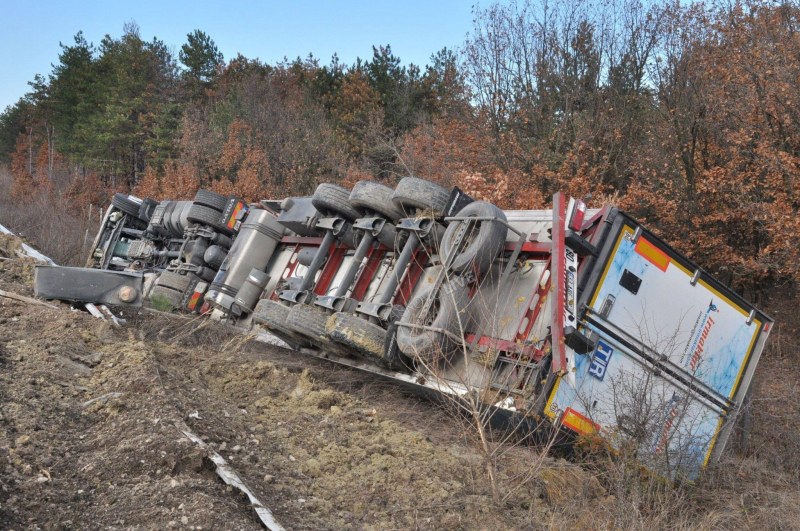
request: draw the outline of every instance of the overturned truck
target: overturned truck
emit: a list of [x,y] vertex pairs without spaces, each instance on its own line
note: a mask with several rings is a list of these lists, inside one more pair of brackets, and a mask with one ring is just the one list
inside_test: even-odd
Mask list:
[[[108,210],[85,269],[39,268],[35,285],[41,296],[124,304],[148,303],[159,310],[200,313],[247,330],[260,327],[295,349],[458,400],[468,397],[505,416],[544,422],[567,434],[598,436],[614,449],[633,447],[641,464],[662,476],[693,478],[712,460],[719,457],[732,433],[773,321],[616,207],[588,209],[582,201],[556,194],[551,210],[505,210],[417,177],[405,177],[394,189],[373,181],[361,181],[350,190],[331,184],[320,184],[313,196],[248,203],[200,189],[193,201],[155,201],[117,194]],[[87,292],[87,277],[104,279]]]

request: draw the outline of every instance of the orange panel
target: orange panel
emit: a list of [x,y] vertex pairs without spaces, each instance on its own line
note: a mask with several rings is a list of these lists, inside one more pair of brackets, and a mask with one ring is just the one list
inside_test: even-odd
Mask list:
[[595,433],[600,431],[600,426],[583,415],[571,408],[567,408],[564,413],[562,419],[562,424],[568,428],[580,434],[588,434]]
[[663,251],[657,247],[652,243],[643,237],[640,237],[635,248],[636,252],[645,258],[662,271],[666,271],[671,261],[670,257]]

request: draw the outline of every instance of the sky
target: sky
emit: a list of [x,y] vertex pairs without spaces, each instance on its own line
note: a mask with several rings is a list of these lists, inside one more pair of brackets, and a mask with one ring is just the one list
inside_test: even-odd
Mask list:
[[177,52],[189,32],[199,28],[212,38],[227,61],[240,53],[249,58],[257,58],[272,64],[284,58],[306,57],[311,52],[326,65],[335,51],[343,63],[350,64],[358,57],[369,58],[372,54],[372,46],[390,44],[394,53],[405,64],[425,65],[432,54],[444,47],[455,48],[461,46],[472,26],[472,7],[475,0],[285,0],[239,1],[197,0],[192,1],[152,0],[61,0],[0,0],[0,111],[15,102],[29,90],[28,82],[37,74],[47,75],[57,61],[60,50],[59,42],[71,44],[76,33],[82,30],[87,40],[97,45],[106,34],[120,38],[125,23],[134,21],[139,25],[141,38],[148,40],[157,37]]

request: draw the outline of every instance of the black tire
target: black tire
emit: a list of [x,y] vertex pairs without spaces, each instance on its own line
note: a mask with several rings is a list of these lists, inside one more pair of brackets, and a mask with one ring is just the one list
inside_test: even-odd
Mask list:
[[383,364],[388,367],[384,354],[384,347],[387,331],[379,326],[355,315],[342,312],[337,312],[329,317],[326,324],[326,333],[331,339]]
[[209,226],[213,229],[227,235],[232,235],[233,231],[223,224],[221,213],[209,207],[197,204],[193,204],[190,208],[186,219],[191,222]]
[[156,285],[152,289],[149,295],[149,299],[152,306],[163,311],[169,311],[182,308],[184,293],[168,288],[162,286]]
[[[432,284],[424,286],[409,303],[398,327],[397,342],[399,349],[406,355],[427,364],[435,363],[443,359],[448,360],[461,344],[447,334],[437,331],[415,328],[406,325],[423,325],[448,331],[458,337],[462,336],[462,328],[466,328],[468,296],[468,292],[465,286],[446,283],[440,289],[438,293],[434,293]],[[428,316],[423,316],[422,312],[429,297],[435,297]]]
[[140,219],[139,217],[141,204],[141,200],[137,201],[130,199],[130,196],[120,193],[115,193],[111,200],[111,204],[121,211],[134,217]]
[[409,216],[419,210],[430,212],[435,217],[442,217],[449,199],[450,191],[435,183],[419,178],[408,176],[400,180],[392,196],[393,203]]
[[383,352],[384,357],[383,362],[387,367],[393,370],[398,370],[402,371],[413,370],[413,363],[411,359],[404,355],[397,345],[397,332],[399,328],[397,322],[393,322],[387,326]]
[[[461,249],[452,259],[450,270],[458,274],[474,267],[480,277],[484,274],[504,248],[508,229],[501,221],[453,221],[448,225],[441,242],[440,247],[441,261],[446,264],[454,250],[455,238],[466,224],[470,224],[462,241]],[[479,201],[469,204],[457,213],[456,217],[494,217],[505,222],[506,218],[505,213],[493,204]]]
[[349,200],[351,205],[357,210],[363,213],[369,213],[373,212],[393,222],[398,220],[404,216],[403,211],[395,205],[392,199],[394,192],[393,188],[371,181],[360,181],[355,185],[350,193]]
[[173,271],[163,271],[156,281],[156,286],[158,286],[174,290],[183,294],[190,286],[195,278],[185,275],[181,275]]
[[208,207],[218,211],[221,213],[225,211],[229,198],[211,191],[201,189],[196,192],[194,199],[194,203]]
[[150,220],[155,209],[159,203],[153,199],[145,198],[140,206],[138,218],[149,223]]
[[148,226],[148,232],[162,237],[173,238],[180,238],[183,234],[184,227],[175,226],[172,221],[174,208],[175,209],[178,202],[172,201],[164,201],[156,207],[151,215],[151,219]]
[[172,235],[177,238],[181,238],[190,224],[188,217],[189,211],[193,205],[193,203],[189,201],[171,201],[172,207],[169,211],[169,218],[167,219],[165,210],[165,225]]
[[312,203],[315,208],[324,215],[338,215],[350,221],[357,219],[361,216],[351,205],[349,201],[350,193],[346,188],[328,183],[322,183],[317,188],[312,198]]
[[194,301],[192,309],[187,307],[192,301],[193,294],[198,283],[201,279],[197,275],[190,273],[183,275],[173,271],[165,271],[161,272],[150,294],[150,300],[154,303],[154,296],[161,296],[168,300],[172,303],[172,309],[178,309],[185,312],[198,312],[203,304],[203,294],[199,299]]
[[327,343],[328,339],[326,333],[326,322],[328,318],[328,314],[312,306],[303,304],[297,304],[291,308],[286,318],[286,325],[289,330],[302,336],[317,342]]
[[267,299],[263,299],[259,301],[254,310],[253,317],[253,321],[264,326],[269,332],[280,338],[294,348],[298,348],[304,345],[305,341],[297,334],[287,327],[287,318],[291,308],[273,300]]

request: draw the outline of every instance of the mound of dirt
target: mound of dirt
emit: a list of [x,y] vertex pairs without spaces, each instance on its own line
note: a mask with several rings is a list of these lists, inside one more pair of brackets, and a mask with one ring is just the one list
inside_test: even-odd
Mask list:
[[244,342],[248,339],[205,324],[195,333],[196,321],[135,316],[136,327],[115,328],[65,305],[56,310],[0,298],[0,520],[11,529],[34,527],[259,528],[259,523],[245,498],[219,481],[205,453],[180,433],[186,426],[226,459],[283,526],[290,529],[519,527],[528,522],[541,494],[537,481],[530,482],[513,497],[514,507],[494,504],[481,456],[460,436],[460,428],[432,405],[383,389],[368,393],[351,373],[273,346]]

